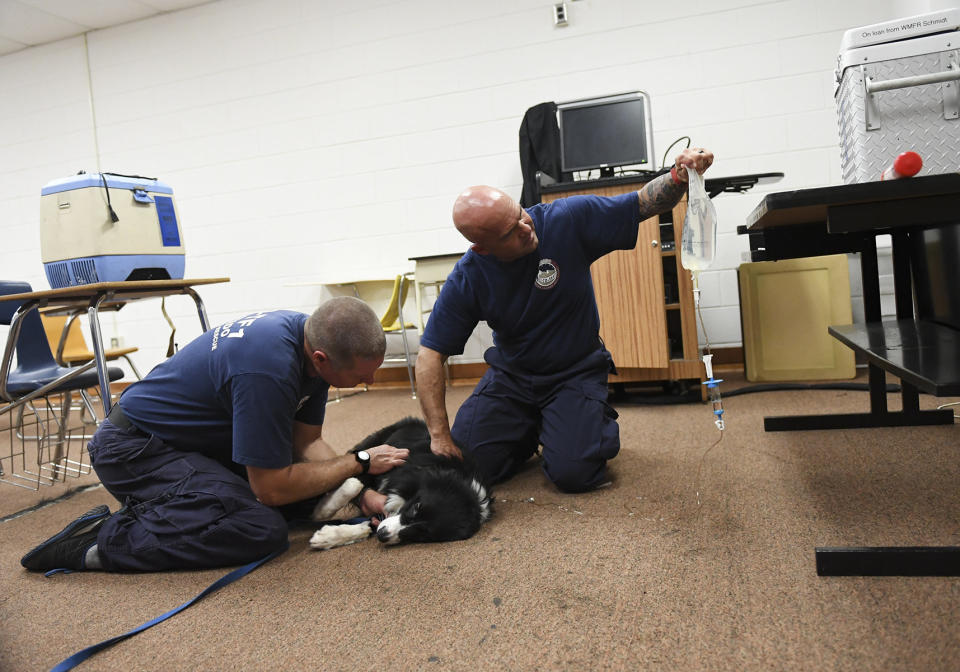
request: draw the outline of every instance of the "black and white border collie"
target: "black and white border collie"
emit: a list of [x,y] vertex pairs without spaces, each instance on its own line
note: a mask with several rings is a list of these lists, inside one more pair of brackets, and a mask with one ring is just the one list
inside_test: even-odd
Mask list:
[[[373,433],[358,444],[353,450],[363,450],[384,444],[411,451],[405,463],[384,474],[347,479],[340,487],[322,497],[311,516],[314,521],[327,521],[366,486],[386,495],[385,517],[376,529],[377,540],[388,545],[416,542],[439,542],[470,538],[492,515],[492,496],[467,454],[463,460],[437,455],[430,451],[430,437],[425,423],[421,419],[408,417]],[[315,549],[328,549],[364,540],[374,531],[369,522],[325,525],[312,536],[308,544]]]

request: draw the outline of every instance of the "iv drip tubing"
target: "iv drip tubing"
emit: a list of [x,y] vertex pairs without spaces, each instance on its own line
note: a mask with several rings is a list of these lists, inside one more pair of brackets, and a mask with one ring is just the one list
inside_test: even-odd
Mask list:
[[720,430],[720,436],[701,456],[695,478],[695,489],[697,504],[697,513],[699,513],[703,506],[700,495],[701,472],[706,459],[710,452],[712,452],[715,447],[719,445],[723,438],[724,432]]
[[708,354],[712,354],[712,350],[701,310],[700,304],[699,273],[698,269],[691,271],[695,303],[695,308],[699,324],[703,333],[705,345],[703,350]]

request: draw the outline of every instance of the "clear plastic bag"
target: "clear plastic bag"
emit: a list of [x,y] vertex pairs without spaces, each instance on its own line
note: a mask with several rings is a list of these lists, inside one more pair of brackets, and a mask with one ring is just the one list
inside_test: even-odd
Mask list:
[[715,207],[706,192],[702,175],[688,166],[684,166],[688,176],[688,203],[682,232],[681,249],[681,264],[685,269],[696,272],[710,267],[716,255],[716,240],[717,218]]

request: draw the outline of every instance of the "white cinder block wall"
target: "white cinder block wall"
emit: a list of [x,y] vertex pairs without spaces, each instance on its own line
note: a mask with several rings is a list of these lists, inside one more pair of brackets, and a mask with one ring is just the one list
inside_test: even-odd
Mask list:
[[[551,2],[543,0],[372,0],[346,3],[323,0],[224,0],[88,34],[85,39],[73,38],[0,57],[0,276],[48,288],[40,260],[38,228],[40,188],[51,179],[100,170],[157,177],[173,186],[184,231],[188,277],[230,276],[231,283],[201,290],[214,324],[253,310],[285,307],[308,312],[327,295],[321,287],[290,286],[298,282],[408,271],[408,257],[464,250],[466,245],[450,224],[450,206],[462,186],[491,183],[519,198],[522,182],[517,148],[519,123],[526,109],[538,103],[642,89],[650,93],[658,163],[668,145],[684,134],[717,154],[712,176],[781,170],[787,177],[766,192],[841,183],[832,72],[844,29],[931,10],[931,3],[888,0],[693,0],[685,2],[626,0],[567,0],[569,27],[554,27]],[[719,259],[701,278],[703,315],[713,346],[741,344],[736,274],[747,240],[734,232],[763,196],[764,188],[742,195],[720,195],[715,201],[720,218]],[[105,331],[141,348],[135,359],[145,371],[162,359],[170,332],[155,300],[104,317]],[[180,345],[200,333],[191,301],[180,296],[167,301]],[[475,339],[462,361],[480,361],[484,338]]]

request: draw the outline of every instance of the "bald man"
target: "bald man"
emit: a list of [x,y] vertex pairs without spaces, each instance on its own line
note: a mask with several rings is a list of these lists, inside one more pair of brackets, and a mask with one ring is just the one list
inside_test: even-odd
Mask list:
[[[612,358],[599,339],[599,320],[589,266],[606,253],[636,246],[639,222],[671,209],[686,192],[687,165],[701,174],[713,163],[712,152],[692,147],[676,157],[672,171],[648,182],[641,190],[614,197],[576,196],[524,209],[506,193],[489,186],[472,186],[459,195],[452,210],[455,227],[473,244],[451,272],[434,307],[421,340],[416,369],[418,397],[431,434],[431,448],[436,454],[461,456],[459,446],[473,456],[490,484],[510,478],[542,446],[543,472],[561,491],[578,492],[592,489],[608,481],[606,463],[620,451],[617,414],[607,403],[607,376],[613,369]],[[493,331],[494,345],[483,355],[490,368],[458,412],[451,431],[446,411],[443,366],[448,356],[460,354],[479,321],[486,321]]]

